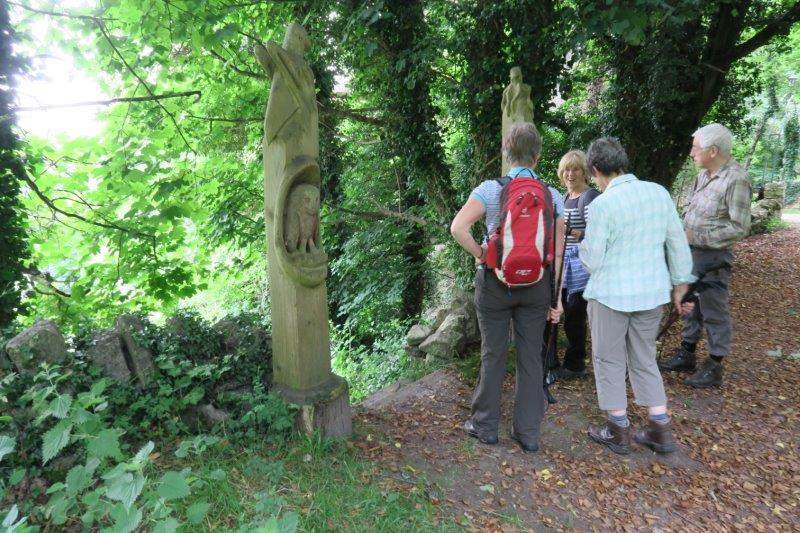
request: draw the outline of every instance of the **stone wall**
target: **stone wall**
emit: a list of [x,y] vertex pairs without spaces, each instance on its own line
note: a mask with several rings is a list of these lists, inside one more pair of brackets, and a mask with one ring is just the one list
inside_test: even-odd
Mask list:
[[406,337],[406,350],[409,354],[420,357],[425,357],[427,361],[433,361],[439,359],[449,359],[463,355],[467,346],[480,342],[480,336],[472,293],[461,289],[452,289],[451,296],[448,301],[444,298],[440,298],[445,302],[423,313],[423,319],[410,329]]
[[[114,327],[91,332],[88,336],[88,341],[71,350],[54,321],[40,320],[0,347],[0,356],[4,351],[8,358],[9,370],[25,374],[35,374],[42,363],[71,365],[76,360],[84,359],[99,371],[101,375],[123,384],[135,386],[143,394],[153,393],[157,370],[154,355],[142,333],[148,324],[136,315],[123,314],[116,319]],[[228,319],[219,322],[210,328],[215,332],[211,349],[215,356],[236,353],[243,357],[259,357],[266,351],[271,352],[271,338],[268,331],[257,326]],[[192,431],[199,431],[229,419],[230,414],[210,403],[188,406],[180,417]],[[175,316],[166,329],[169,333],[189,342],[188,321]],[[237,377],[249,383],[249,376],[235,376],[229,381],[221,381],[215,386],[218,391],[224,390],[231,395],[238,391],[239,383]]]
[[786,186],[784,182],[774,182],[764,185],[764,196],[753,205],[751,209],[751,225],[750,234],[753,235],[765,232],[769,220],[776,217],[780,218],[785,196]]

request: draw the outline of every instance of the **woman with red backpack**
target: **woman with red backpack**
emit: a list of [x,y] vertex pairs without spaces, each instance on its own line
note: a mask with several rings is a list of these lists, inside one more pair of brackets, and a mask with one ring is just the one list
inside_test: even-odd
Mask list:
[[[498,443],[502,383],[505,375],[509,336],[509,326],[513,323],[516,364],[515,404],[511,437],[527,452],[538,451],[540,428],[546,405],[543,386],[541,350],[546,320],[558,321],[562,310],[560,300],[551,308],[551,286],[553,273],[557,270],[564,239],[563,200],[558,192],[540,181],[534,171],[541,152],[541,137],[533,123],[518,123],[511,126],[502,143],[503,156],[511,168],[507,176],[482,182],[472,193],[451,224],[451,232],[456,241],[475,258],[478,265],[475,280],[475,301],[482,341],[480,380],[473,395],[470,418],[464,426],[470,435],[487,444]],[[470,227],[481,218],[485,219],[486,237],[480,245],[472,237]]]

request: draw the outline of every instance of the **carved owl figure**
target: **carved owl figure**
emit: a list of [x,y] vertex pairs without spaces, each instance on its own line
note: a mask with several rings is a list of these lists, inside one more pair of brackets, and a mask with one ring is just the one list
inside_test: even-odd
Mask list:
[[299,184],[290,191],[286,206],[284,226],[284,237],[286,248],[289,253],[299,252],[304,253],[316,252],[317,248],[319,221],[320,192],[317,187],[307,184]]

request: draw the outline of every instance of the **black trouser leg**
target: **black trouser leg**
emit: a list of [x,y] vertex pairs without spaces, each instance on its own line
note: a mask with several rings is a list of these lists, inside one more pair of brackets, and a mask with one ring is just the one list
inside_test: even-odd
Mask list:
[[568,302],[566,295],[566,291],[562,291],[562,299],[564,310],[564,329],[568,344],[565,355],[564,362],[564,367],[570,370],[578,372],[585,370],[586,348],[587,313],[587,303],[583,296],[583,292],[573,294]]

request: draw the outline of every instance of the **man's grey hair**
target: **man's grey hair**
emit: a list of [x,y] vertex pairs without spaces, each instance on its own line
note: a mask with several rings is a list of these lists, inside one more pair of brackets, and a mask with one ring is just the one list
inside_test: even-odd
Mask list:
[[587,151],[587,165],[590,170],[595,169],[605,176],[616,174],[622,174],[628,171],[629,159],[624,149],[618,139],[614,137],[601,137],[592,142]]
[[542,145],[542,139],[540,134],[534,124],[525,122],[512,124],[508,131],[502,140],[502,153],[508,163],[519,163],[531,165],[537,160],[540,154]]
[[702,127],[695,131],[693,136],[697,138],[701,148],[706,149],[713,146],[718,148],[722,155],[727,156],[731,155],[733,140],[733,136],[730,130],[726,127],[718,123],[714,123]]

